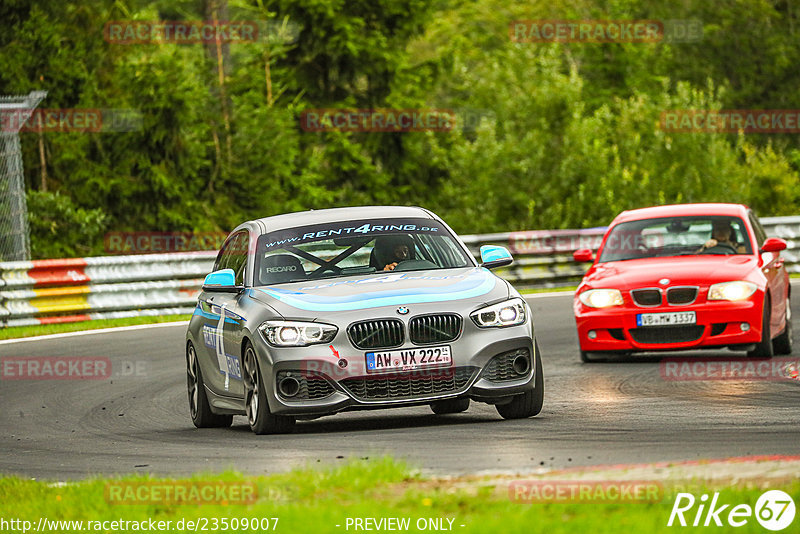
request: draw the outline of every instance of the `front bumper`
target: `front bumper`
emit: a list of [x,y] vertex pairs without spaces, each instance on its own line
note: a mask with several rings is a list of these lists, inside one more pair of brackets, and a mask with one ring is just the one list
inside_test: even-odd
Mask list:
[[[259,338],[255,343],[270,410],[272,414],[315,417],[349,410],[374,409],[429,404],[439,400],[468,397],[478,401],[499,404],[533,388],[536,357],[530,322],[516,327],[479,329],[467,319],[461,337],[449,343],[453,357],[453,367],[400,372],[367,373],[365,351],[357,349],[351,345],[344,332],[339,332],[331,345],[276,349]],[[302,398],[285,396],[279,392],[278,381],[287,375],[299,381]],[[522,355],[528,353],[529,368],[522,374],[508,372],[508,354]],[[398,349],[420,347],[407,343]],[[505,355],[490,366],[489,362],[500,355]],[[498,361],[506,365],[498,367]]]
[[[616,351],[622,352],[687,350],[702,348],[744,346],[758,343],[761,338],[763,293],[757,292],[748,300],[736,302],[718,301],[706,301],[684,306],[641,307],[629,304],[601,309],[587,308],[576,298],[574,302],[574,309],[580,348],[587,352]],[[693,310],[696,314],[696,325],[637,327],[637,315],[643,313],[683,312]],[[746,330],[741,327],[743,323],[747,325]],[[590,336],[590,332],[594,332],[594,340]]]

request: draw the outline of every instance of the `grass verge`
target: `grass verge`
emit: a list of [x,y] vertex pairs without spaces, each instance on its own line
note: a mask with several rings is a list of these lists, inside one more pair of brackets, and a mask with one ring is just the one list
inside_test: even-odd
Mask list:
[[567,293],[574,293],[578,286],[576,285],[574,286],[570,286],[551,288],[541,288],[525,289],[519,291],[523,295],[542,293],[560,292]]
[[[95,479],[66,484],[55,484],[12,477],[0,478],[0,518],[29,521],[35,531],[40,518],[55,521],[82,521],[83,531],[94,529],[87,521],[171,521],[169,531],[175,532],[178,521],[183,520],[184,530],[194,530],[185,523],[201,521],[196,530],[205,531],[253,531],[251,527],[243,528],[242,518],[268,518],[270,532],[275,524],[271,518],[278,518],[276,532],[313,532],[318,533],[358,531],[347,519],[362,518],[410,518],[407,531],[421,531],[416,521],[441,520],[442,530],[469,533],[555,533],[578,532],[607,533],[631,532],[642,533],[675,531],[667,525],[675,494],[666,489],[660,501],[631,503],[606,501],[521,504],[510,500],[508,489],[509,479],[480,479],[430,480],[416,474],[405,465],[388,458],[369,460],[350,460],[333,469],[298,469],[288,473],[259,477],[246,477],[233,473],[196,476],[190,479],[198,484],[225,482],[230,485],[255,484],[257,499],[248,505],[228,502],[181,505],[167,505],[156,502],[129,504],[116,503],[109,488],[149,482],[147,496],[154,495],[152,487],[169,485],[169,480],[143,477],[126,477],[119,479]],[[753,507],[764,489],[727,486],[712,491],[720,491],[719,503],[747,504]],[[768,487],[785,491],[797,501],[800,496],[800,480]],[[746,525],[735,530],[739,532],[765,532],[753,516]],[[50,525],[42,530],[68,532],[76,530],[76,525]],[[116,530],[107,523],[98,530],[116,532],[137,530],[130,527]],[[229,522],[229,528],[221,528],[223,518]],[[686,518],[694,519],[697,505]],[[236,528],[232,528],[234,519],[239,520]],[[677,527],[680,531],[698,529]]]
[[105,319],[68,323],[12,327],[0,329],[0,340],[20,338],[52,334],[79,331],[145,324],[179,321],[188,321],[192,315],[180,315],[147,316],[112,319]]

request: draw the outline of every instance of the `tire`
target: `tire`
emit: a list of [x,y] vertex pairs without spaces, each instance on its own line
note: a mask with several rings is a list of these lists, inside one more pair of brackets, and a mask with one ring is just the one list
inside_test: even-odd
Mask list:
[[269,410],[263,378],[254,349],[250,343],[246,343],[244,349],[244,378],[246,411],[249,425],[252,431],[258,435],[287,433],[291,431],[295,423],[295,417],[273,415]]
[[583,363],[595,363],[598,361],[592,358],[592,357],[594,353],[589,352],[581,350],[580,351],[580,358]]
[[532,417],[540,413],[543,405],[544,395],[544,380],[541,359],[541,354],[537,342],[535,345],[535,371],[534,388],[520,395],[515,396],[512,401],[506,404],[496,406],[498,413],[505,419],[516,419]]
[[438,415],[461,413],[467,410],[470,405],[470,398],[459,398],[457,399],[451,399],[434,402],[430,405],[433,412]]
[[187,388],[190,412],[193,423],[197,428],[210,428],[229,427],[232,423],[233,416],[213,413],[209,404],[201,371],[195,348],[190,341],[187,345],[186,359],[187,361]]
[[765,296],[762,315],[762,332],[761,341],[757,344],[755,349],[747,353],[748,357],[759,358],[771,358],[773,355],[773,347],[772,340],[770,336],[770,320],[771,302],[769,296]]
[[781,355],[791,354],[793,341],[792,340],[791,302],[790,296],[787,296],[786,303],[786,310],[784,330],[781,334],[772,341],[774,354]]

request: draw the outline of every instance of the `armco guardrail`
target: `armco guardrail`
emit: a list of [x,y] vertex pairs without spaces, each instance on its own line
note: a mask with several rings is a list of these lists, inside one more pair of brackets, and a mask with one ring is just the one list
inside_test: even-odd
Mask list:
[[192,313],[203,277],[211,270],[216,252],[186,253],[97,257],[26,262],[0,262],[0,319],[5,327],[144,315],[179,314]]
[[583,275],[588,267],[584,264],[575,263],[572,258],[572,253],[579,248],[590,248],[595,250],[600,246],[605,227],[581,230],[547,230],[461,236],[463,240],[474,256],[478,259],[480,246],[486,244],[496,244],[508,247],[516,259],[510,268],[498,269],[498,274],[511,282],[519,289],[542,288],[555,288],[575,284]]
[[[180,253],[100,257],[22,262],[0,262],[0,320],[4,327],[147,315],[188,314],[194,309],[203,277],[211,270],[216,252]],[[499,244],[508,247],[515,256],[514,265],[496,272],[521,289],[569,286],[578,283],[588,265],[574,263],[571,253],[579,248],[598,249],[605,227],[579,230],[530,231],[461,236],[476,258],[482,244]],[[783,253],[789,272],[800,273],[800,216],[762,218],[768,236],[783,237],[790,247]]]

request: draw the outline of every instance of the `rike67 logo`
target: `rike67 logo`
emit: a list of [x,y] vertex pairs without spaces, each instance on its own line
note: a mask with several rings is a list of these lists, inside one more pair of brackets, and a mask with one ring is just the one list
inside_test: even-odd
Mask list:
[[773,531],[782,531],[792,524],[796,510],[794,500],[786,493],[779,490],[769,490],[762,494],[758,499],[754,508],[746,504],[735,505],[722,503],[719,498],[719,493],[715,492],[709,503],[709,495],[703,494],[698,500],[692,493],[678,493],[668,520],[667,526],[713,526],[721,527],[725,525],[736,528],[743,526],[749,522],[753,516],[763,528]]

